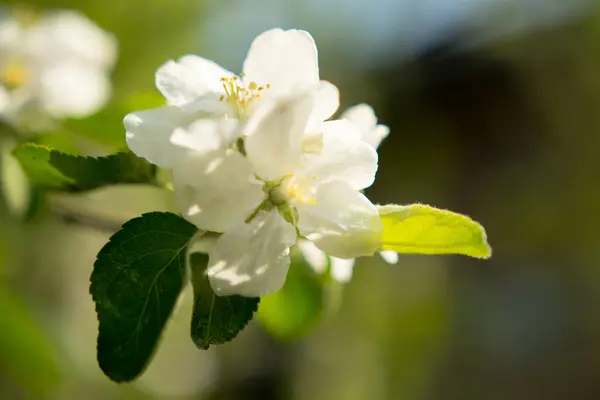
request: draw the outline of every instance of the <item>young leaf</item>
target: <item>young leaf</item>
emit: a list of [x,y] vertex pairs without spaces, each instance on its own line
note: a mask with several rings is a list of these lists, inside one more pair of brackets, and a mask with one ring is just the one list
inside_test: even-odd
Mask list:
[[300,257],[293,257],[284,287],[279,291],[262,298],[257,316],[264,329],[275,338],[286,341],[298,339],[309,332],[320,320],[324,313],[325,303],[325,292],[324,283],[320,276]]
[[146,161],[129,152],[125,152],[97,158],[66,154],[46,147],[30,143],[17,146],[12,152],[19,161],[30,180],[36,185],[51,189],[61,189],[75,191],[81,191],[93,189],[107,185],[122,183],[150,183],[154,181],[155,167]]
[[491,256],[491,249],[487,241],[485,230],[481,225],[464,215],[419,204],[415,204],[407,206],[389,205],[377,207],[384,227],[382,238],[383,250],[393,250],[399,253],[444,254],[460,254],[480,258],[487,258]]
[[191,237],[196,233],[197,228],[182,218],[172,213],[152,212],[133,219],[124,224],[121,230],[114,235],[98,254],[91,277],[90,292],[95,302],[99,323],[99,331],[97,348],[99,365],[107,376],[117,382],[133,380],[142,373],[149,362],[184,284],[186,250]]
[[222,344],[232,340],[250,321],[259,304],[260,298],[250,298],[236,295],[218,297],[211,289],[206,272],[208,261],[208,255],[201,253],[193,253],[190,257],[190,261],[194,294],[194,304],[191,328],[191,338],[198,348],[206,350],[211,345]]
[[51,164],[50,159],[52,150],[46,147],[28,143],[16,147],[12,152],[16,159],[20,162],[23,169],[28,178],[37,185],[40,186],[53,189],[66,188],[75,183],[72,179],[64,175]]

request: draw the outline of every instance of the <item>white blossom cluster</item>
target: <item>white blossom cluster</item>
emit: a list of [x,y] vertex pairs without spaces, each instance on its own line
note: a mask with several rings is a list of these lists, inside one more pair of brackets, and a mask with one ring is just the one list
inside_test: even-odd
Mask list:
[[[253,42],[243,65],[243,74],[237,75],[202,57],[190,55],[165,63],[156,71],[156,86],[168,102],[165,107],[131,113],[124,118],[128,146],[136,154],[163,168],[172,169],[174,191],[181,214],[201,230],[221,234],[209,251],[208,276],[213,290],[219,295],[263,296],[277,291],[283,286],[290,263],[290,248],[297,244],[316,270],[322,270],[330,256],[333,275],[342,281],[350,279],[354,257],[370,256],[381,249],[382,224],[376,208],[361,191],[373,184],[378,165],[377,146],[389,133],[387,126],[379,125],[371,107],[363,104],[350,108],[338,119],[331,119],[339,107],[339,91],[333,84],[320,80],[316,46],[312,37],[306,31],[273,29],[260,34]],[[395,254],[383,253],[392,262]]]

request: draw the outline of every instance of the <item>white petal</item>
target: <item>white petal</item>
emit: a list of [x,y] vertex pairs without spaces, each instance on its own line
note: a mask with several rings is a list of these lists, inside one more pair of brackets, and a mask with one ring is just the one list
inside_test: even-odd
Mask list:
[[311,116],[311,125],[315,125],[324,121],[332,117],[339,107],[339,91],[337,87],[329,82],[325,81],[321,81],[314,93],[315,99],[313,114]]
[[245,143],[245,147],[248,157],[252,163],[258,176],[264,180],[272,180],[282,178],[285,174],[289,173],[297,166],[302,150],[302,137],[306,129],[312,109],[313,99],[309,93],[289,100],[266,103],[252,116],[248,123],[246,130],[247,137]]
[[387,250],[379,252],[379,255],[389,264],[396,264],[398,261],[399,257],[398,253],[392,250]]
[[290,265],[289,249],[296,241],[296,231],[292,225],[284,221],[277,211],[267,212],[262,211],[248,224],[240,224],[223,234],[209,253],[209,261],[208,274],[211,285],[216,294],[220,296],[239,295],[250,297],[257,297],[264,296],[277,291],[282,288]]
[[369,144],[375,148],[377,148],[384,139],[389,136],[390,130],[389,126],[383,125],[377,125],[375,129],[370,132],[366,135],[364,140]]
[[242,155],[232,150],[219,150],[208,154],[192,152],[186,153],[173,169],[173,181],[177,203],[184,217],[201,229],[210,231],[223,232],[233,225],[244,221],[260,204],[265,197],[260,184],[254,179],[251,165]]
[[347,109],[342,116],[343,119],[346,119],[358,126],[361,131],[363,136],[363,140],[375,148],[379,146],[382,140],[389,135],[389,128],[384,125],[377,125],[377,119],[372,107],[363,103]]
[[374,112],[373,108],[367,104],[363,103],[354,106],[349,108],[342,114],[341,118],[346,119],[357,125],[362,133],[369,132],[375,128],[377,123],[377,119]]
[[187,127],[179,127],[175,129],[170,139],[171,143],[177,146],[192,150],[196,153],[206,153],[225,148],[234,142],[240,136],[240,122],[234,119],[208,118],[203,118],[194,122]]
[[301,250],[302,254],[307,262],[313,269],[317,274],[323,274],[327,267],[328,263],[328,259],[326,254],[321,250],[312,242],[308,240],[300,240],[297,244],[298,248]]
[[246,82],[253,81],[260,85],[270,84],[270,89],[266,90],[269,95],[288,95],[294,92],[305,90],[317,85],[319,81],[319,74],[317,56],[317,51],[314,41],[308,32],[300,30],[290,30],[272,29],[261,34],[252,43],[243,67]]
[[109,97],[111,88],[109,79],[101,69],[82,63],[75,63],[71,62],[58,64],[51,68],[46,69],[41,76],[41,88],[40,98],[43,108],[55,117],[83,117],[95,113],[105,104]]
[[23,44],[23,36],[24,30],[22,25],[15,20],[9,17],[5,12],[0,15],[0,46],[3,50],[7,52],[11,52],[16,50],[20,48]]
[[355,262],[355,259],[344,259],[335,257],[331,257],[331,274],[334,279],[339,282],[344,283],[348,283],[351,279],[353,275],[353,271]]
[[177,61],[169,61],[162,65],[156,72],[156,86],[170,104],[182,107],[191,103],[208,94],[215,93],[223,93],[221,78],[233,76],[232,73],[224,69],[214,62],[195,55],[185,55]]
[[117,40],[113,35],[103,30],[83,14],[72,10],[67,10],[48,13],[39,21],[28,29],[25,42],[21,44],[31,57],[47,62],[52,61],[58,62],[68,60],[86,62],[90,65],[107,69],[114,65],[117,55]]
[[176,107],[172,106],[168,106],[129,114],[124,119],[124,123],[126,130],[126,138],[128,146],[133,153],[140,157],[146,158],[150,162],[163,168],[171,168],[175,161],[186,151],[184,148],[177,146],[171,144],[171,137],[174,131],[180,127],[185,127],[191,123],[195,117],[190,114],[184,113]]
[[325,182],[335,180],[342,180],[349,183],[351,187],[357,190],[364,189],[373,183],[377,169],[378,157],[375,150],[360,139],[361,135],[353,124],[345,120],[323,122],[318,128],[323,134],[323,148],[319,154],[304,154],[303,161],[305,168],[302,174],[320,182]]
[[301,234],[314,242],[321,249],[333,257],[350,258],[373,255],[381,246],[381,236],[383,227],[375,207],[364,195],[350,187],[347,183],[340,181],[335,181],[320,185],[317,190],[316,197],[316,204],[300,204],[296,206],[299,213],[298,226]]

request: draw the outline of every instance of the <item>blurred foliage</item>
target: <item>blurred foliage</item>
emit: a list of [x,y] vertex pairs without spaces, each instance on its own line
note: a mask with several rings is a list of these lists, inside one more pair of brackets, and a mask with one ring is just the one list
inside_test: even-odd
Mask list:
[[47,336],[42,327],[29,313],[28,309],[14,293],[7,287],[5,282],[0,282],[0,304],[2,304],[2,318],[0,322],[0,370],[9,378],[20,384],[28,395],[38,397],[55,392],[61,383],[61,367],[55,343]]
[[258,317],[265,330],[279,340],[290,341],[301,338],[311,331],[321,320],[326,309],[327,297],[326,284],[334,284],[330,282],[324,282],[328,274],[321,276],[316,273],[299,254],[293,254],[292,259],[285,286],[279,291],[261,299]]

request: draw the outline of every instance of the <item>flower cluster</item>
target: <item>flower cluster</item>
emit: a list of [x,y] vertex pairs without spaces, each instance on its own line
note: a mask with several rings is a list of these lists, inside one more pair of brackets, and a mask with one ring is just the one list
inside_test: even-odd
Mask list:
[[350,109],[338,120],[330,120],[339,107],[339,91],[331,83],[320,80],[316,46],[311,36],[305,31],[272,29],[258,36],[253,42],[243,65],[243,73],[238,76],[201,57],[188,55],[160,66],[156,74],[156,86],[168,101],[165,107],[128,114],[124,120],[128,145],[133,152],[159,166],[172,170],[175,196],[183,216],[202,230],[221,234],[209,251],[208,275],[213,290],[219,295],[262,296],[279,290],[284,283],[290,263],[290,248],[297,244],[304,250],[308,242],[334,259],[350,260],[360,256],[369,256],[380,250],[382,226],[376,207],[360,192],[374,182],[378,160],[376,148],[389,132],[387,127],[378,124],[372,108],[363,104]]
[[110,82],[108,74],[115,62],[117,49],[116,39],[101,29],[86,17],[74,11],[57,11],[42,13],[18,9],[0,16],[0,117],[6,121],[20,125],[43,118],[83,117],[93,113],[105,104],[110,94]]

